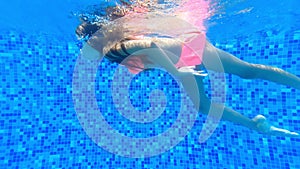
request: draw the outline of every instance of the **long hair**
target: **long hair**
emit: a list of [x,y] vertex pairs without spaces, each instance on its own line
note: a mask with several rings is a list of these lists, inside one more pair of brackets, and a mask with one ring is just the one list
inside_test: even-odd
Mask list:
[[103,26],[96,23],[82,22],[84,23],[82,23],[77,27],[75,32],[78,38],[81,39],[87,38],[87,39],[89,38]]

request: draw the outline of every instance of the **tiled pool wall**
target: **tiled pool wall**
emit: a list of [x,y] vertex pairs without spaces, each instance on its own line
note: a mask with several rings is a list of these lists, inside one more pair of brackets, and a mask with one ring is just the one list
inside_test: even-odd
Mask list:
[[[0,153],[1,168],[214,168],[258,168],[262,169],[273,168],[300,168],[299,156],[300,140],[288,138],[263,136],[246,128],[226,122],[221,122],[211,138],[203,144],[198,144],[198,138],[206,116],[200,114],[193,128],[183,141],[169,151],[155,157],[135,159],[122,157],[110,153],[97,146],[87,135],[80,125],[75,112],[72,97],[72,76],[79,50],[73,39],[66,39],[47,36],[31,36],[14,32],[2,32],[0,36],[0,47],[1,97],[0,138],[1,142]],[[260,80],[244,80],[232,75],[227,75],[226,84],[227,96],[226,105],[250,117],[260,113],[265,115],[276,125],[283,126],[294,131],[300,131],[300,109],[298,105],[300,101],[300,92],[292,88]],[[147,100],[142,98],[149,92],[149,88],[158,87],[167,92],[172,91],[174,95],[167,95],[172,101],[167,103],[167,109],[158,120],[144,127],[136,124],[130,124],[130,121],[119,122],[120,118],[109,98],[101,99],[101,95],[109,96],[112,71],[116,65],[112,65],[105,59],[99,69],[101,77],[97,81],[99,88],[98,98],[99,104],[106,106],[104,113],[107,119],[111,121],[112,126],[122,132],[129,132],[131,137],[151,134],[150,130],[155,134],[160,133],[168,128],[177,116],[177,108],[181,104],[177,98],[178,91],[173,79],[156,71],[144,73],[137,81],[130,96],[134,105],[138,106],[138,109],[145,109],[149,104]],[[246,61],[276,66],[300,76],[300,32],[268,37],[260,37],[248,39],[229,40],[225,42],[216,42],[212,40],[212,43]],[[150,77],[159,83],[149,84],[154,80],[149,80]],[[160,81],[156,80],[157,76],[161,76]]]

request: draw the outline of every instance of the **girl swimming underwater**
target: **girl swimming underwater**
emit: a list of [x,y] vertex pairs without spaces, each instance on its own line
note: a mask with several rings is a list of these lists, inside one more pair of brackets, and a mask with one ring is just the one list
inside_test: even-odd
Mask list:
[[[221,61],[225,73],[233,74],[245,79],[261,79],[266,80],[300,89],[300,78],[279,68],[258,64],[249,63],[241,60],[229,53],[215,47],[210,43],[206,39],[205,33],[194,31],[187,33],[192,35],[182,38],[151,36],[141,34],[144,30],[132,34],[123,27],[126,23],[128,28],[136,21],[130,21],[128,17],[122,20],[123,25],[113,25],[121,22],[112,22],[107,25],[85,22],[77,27],[76,34],[81,37],[87,37],[89,38],[81,50],[82,56],[91,59],[101,59],[103,56],[111,61],[124,65],[133,73],[137,73],[143,70],[160,67],[166,70],[181,81],[186,91],[198,110],[204,114],[208,114],[210,107],[218,107],[223,105],[213,102],[206,96],[202,79],[204,74],[200,71],[195,68],[205,62],[206,69],[218,72],[221,71],[217,65],[216,67],[216,62]],[[258,115],[251,119],[225,106],[223,113],[222,119],[241,125],[264,134],[269,135],[292,137],[299,137],[298,133],[272,126],[263,115]],[[196,91],[187,84],[184,81],[193,76],[197,81],[198,91]],[[194,52],[190,50],[191,45],[196,50],[198,54],[202,54],[200,58]],[[199,98],[195,98],[195,91],[200,98],[200,106],[196,103]],[[123,12],[119,17],[125,16],[127,12]],[[135,18],[145,18],[145,16],[140,15]],[[163,19],[172,19],[172,17],[167,17]]]

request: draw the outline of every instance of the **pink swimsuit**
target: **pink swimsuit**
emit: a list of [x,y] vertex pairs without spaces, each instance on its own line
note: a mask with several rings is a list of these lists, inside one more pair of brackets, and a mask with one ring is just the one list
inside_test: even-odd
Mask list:
[[190,42],[183,44],[181,55],[178,62],[174,65],[178,68],[180,67],[191,66],[200,65],[202,62],[202,57],[205,46],[206,41],[206,37],[204,33],[198,35],[193,39]]
[[[206,41],[206,37],[204,33],[200,34],[195,37],[190,41],[182,45],[181,53],[180,57],[178,61],[175,65],[175,67],[180,68],[180,67],[191,66],[200,65],[202,62],[202,56]],[[151,64],[151,63],[147,58],[147,56],[140,55],[138,56],[131,56],[123,61],[122,64],[126,66],[130,72],[134,74],[138,74],[140,72],[145,68],[144,64]]]

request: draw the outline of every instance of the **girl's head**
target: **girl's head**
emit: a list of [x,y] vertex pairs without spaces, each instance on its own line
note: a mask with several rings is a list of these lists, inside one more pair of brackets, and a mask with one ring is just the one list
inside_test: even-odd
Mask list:
[[77,27],[75,32],[77,36],[80,40],[85,41],[93,48],[100,52],[101,55],[107,53],[110,49],[112,47],[118,42],[127,37],[132,36],[132,32],[128,31],[128,28],[126,28],[126,24],[128,19],[129,18],[123,17],[130,13],[131,7],[126,4],[123,6],[108,7],[106,10],[106,18],[101,21],[94,20],[90,21],[90,20],[85,18],[81,18],[82,23]]
[[83,23],[79,25],[76,29],[76,34],[79,39],[88,39],[90,37],[102,27],[101,25],[95,23],[83,22]]
[[125,33],[121,26],[116,26],[113,24],[105,24],[101,25],[98,23],[92,23],[84,22],[78,26],[75,32],[77,36],[81,41],[85,41],[88,45],[96,50],[102,55],[108,52],[112,46],[121,40],[124,39]]
[[[75,31],[78,38],[78,39],[87,41],[93,34],[102,28],[103,24],[96,20],[91,21],[90,22],[88,18],[85,18],[88,16],[81,16],[80,20],[83,22],[76,28],[76,31]],[[106,10],[106,19],[103,19],[103,21],[107,20],[112,21],[122,17],[125,16],[128,11],[128,10],[126,7],[122,6],[117,6],[113,7],[107,7]]]

